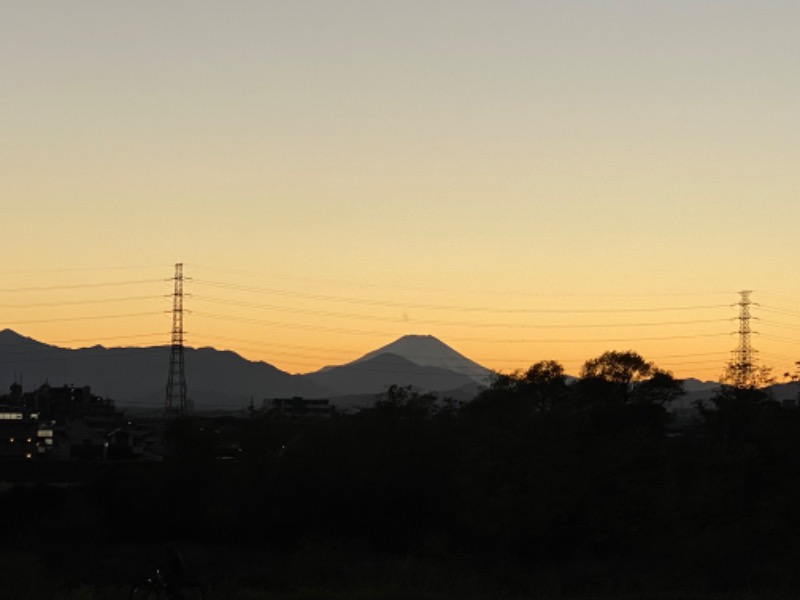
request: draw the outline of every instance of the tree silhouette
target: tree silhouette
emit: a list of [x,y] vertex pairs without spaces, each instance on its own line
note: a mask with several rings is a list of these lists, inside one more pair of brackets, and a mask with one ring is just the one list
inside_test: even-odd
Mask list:
[[721,378],[721,384],[724,386],[752,390],[764,388],[775,383],[775,379],[772,375],[772,371],[769,367],[750,363],[746,364],[738,364],[734,362],[729,362],[726,366],[725,370]]
[[555,360],[544,360],[534,364],[520,377],[520,385],[523,395],[530,397],[537,410],[546,410],[552,408],[555,402],[566,397],[568,390],[563,366]]
[[615,401],[623,403],[631,402],[665,404],[683,393],[681,382],[674,379],[671,373],[660,369],[634,351],[608,351],[598,357],[585,362],[581,371],[581,387],[584,395],[596,400]]

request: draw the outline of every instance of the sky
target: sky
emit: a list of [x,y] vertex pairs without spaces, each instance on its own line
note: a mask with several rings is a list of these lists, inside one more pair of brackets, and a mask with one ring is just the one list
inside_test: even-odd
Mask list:
[[570,372],[606,350],[634,350],[679,376],[716,380],[737,344],[739,290],[752,290],[752,341],[760,360],[780,377],[800,358],[800,281],[795,273],[800,217],[800,3],[792,1],[479,1],[468,0],[116,1],[0,0],[0,195],[4,256],[0,269],[0,326],[58,346],[168,344],[174,264],[184,263],[186,343],[228,349],[294,373],[350,361],[405,334],[431,334],[489,368],[508,373],[544,359],[560,360]]

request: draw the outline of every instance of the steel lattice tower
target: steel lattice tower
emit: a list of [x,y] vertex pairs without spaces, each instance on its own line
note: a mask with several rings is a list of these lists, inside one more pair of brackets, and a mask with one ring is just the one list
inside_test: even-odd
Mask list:
[[187,389],[185,375],[183,337],[184,339],[183,320],[184,311],[183,306],[183,263],[176,263],[175,268],[173,302],[173,319],[170,360],[168,380],[166,388],[165,417],[186,417],[188,413],[187,406]]
[[733,386],[740,388],[750,387],[755,384],[755,377],[756,369],[754,359],[755,350],[751,346],[750,308],[753,304],[750,298],[751,290],[740,291],[739,312],[738,343],[737,347],[733,352],[733,359],[729,366],[729,377]]

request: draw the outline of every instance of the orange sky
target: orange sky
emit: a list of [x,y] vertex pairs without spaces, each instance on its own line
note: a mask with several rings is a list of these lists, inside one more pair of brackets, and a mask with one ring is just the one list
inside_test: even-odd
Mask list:
[[779,375],[799,359],[800,289],[792,273],[800,214],[800,47],[796,33],[800,5],[789,2],[605,2],[601,3],[353,0],[273,2],[58,2],[54,0],[6,6],[0,28],[0,192],[4,230],[0,324],[44,341],[69,345],[167,343],[170,329],[170,278],[174,262],[185,261],[187,276],[187,343],[229,348],[295,373],[353,359],[406,333],[431,333],[487,367],[509,371],[542,359],[558,359],[575,373],[583,361],[609,349],[633,349],[680,375],[716,379],[736,342],[737,290],[753,289],[754,346]]
[[[263,360],[289,372],[308,372],[327,365],[344,363],[406,334],[432,334],[488,368],[506,372],[522,369],[539,360],[554,359],[562,362],[570,373],[578,373],[581,363],[607,350],[634,350],[679,376],[716,380],[738,341],[739,295],[734,292],[653,294],[622,290],[606,294],[523,292],[520,287],[456,289],[445,283],[423,287],[286,276],[275,277],[262,273],[185,264],[185,344],[231,349],[252,360]],[[2,308],[8,327],[41,341],[67,347],[149,345],[170,343],[173,267],[162,266],[5,273],[17,286],[3,287]],[[752,341],[760,360],[781,376],[794,362],[794,334],[800,319],[789,298],[755,292],[752,298]]]

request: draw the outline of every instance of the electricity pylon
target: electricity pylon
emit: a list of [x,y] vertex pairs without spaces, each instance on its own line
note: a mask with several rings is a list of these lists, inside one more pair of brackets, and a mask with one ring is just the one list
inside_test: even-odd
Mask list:
[[726,378],[731,385],[737,388],[755,387],[760,383],[758,375],[761,371],[755,366],[754,355],[756,351],[752,348],[750,320],[751,320],[750,308],[753,304],[750,298],[751,290],[740,291],[738,324],[738,343],[736,348],[733,352],[733,357],[726,370]]
[[187,388],[185,374],[183,338],[184,340],[183,319],[184,312],[183,305],[183,264],[178,262],[175,266],[173,301],[173,318],[170,361],[168,379],[166,388],[165,417],[176,417],[180,418],[188,416],[187,401]]

